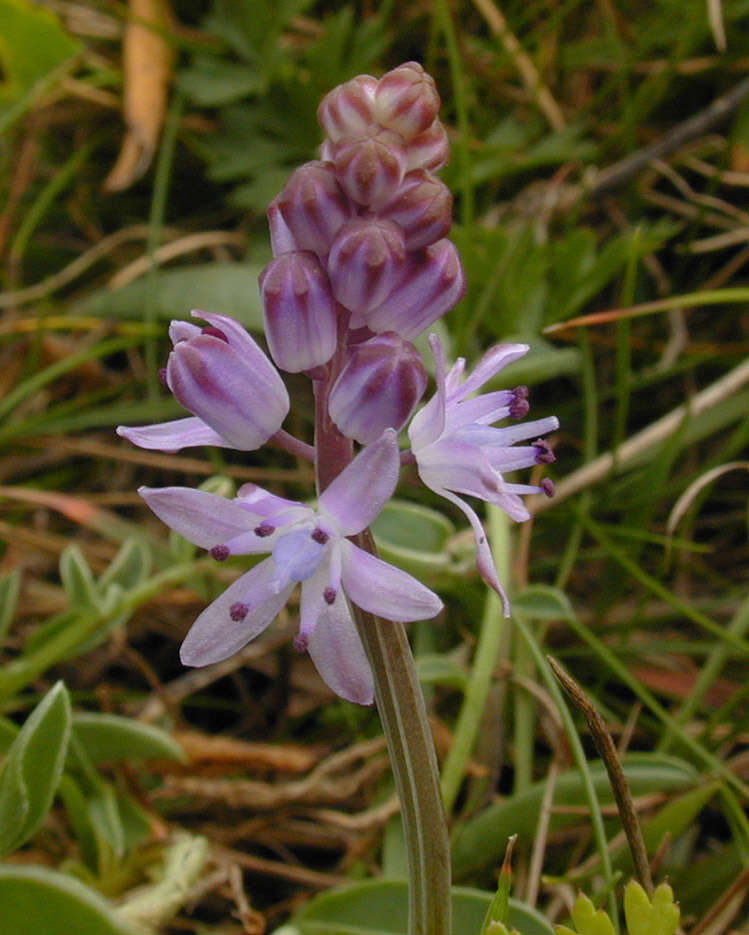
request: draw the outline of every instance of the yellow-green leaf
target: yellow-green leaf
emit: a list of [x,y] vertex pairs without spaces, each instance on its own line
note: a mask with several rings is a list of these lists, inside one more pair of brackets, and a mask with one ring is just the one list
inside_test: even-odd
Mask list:
[[655,891],[651,901],[640,884],[635,881],[630,881],[625,888],[624,897],[624,909],[629,935],[674,935],[679,923],[680,913],[679,907],[674,901],[673,892],[667,883],[660,884]]

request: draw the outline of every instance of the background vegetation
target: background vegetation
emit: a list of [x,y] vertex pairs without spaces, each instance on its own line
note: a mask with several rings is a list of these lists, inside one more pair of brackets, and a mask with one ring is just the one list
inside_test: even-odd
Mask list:
[[[76,932],[261,933],[286,923],[310,898],[343,882],[403,872],[404,852],[376,713],[332,698],[307,660],[290,649],[294,610],[229,663],[185,672],[177,647],[200,609],[231,575],[167,532],[134,493],[138,485],[203,484],[225,493],[249,479],[292,497],[309,496],[310,470],[269,449],[251,455],[203,449],[170,456],[136,450],[113,435],[117,423],[142,424],[179,414],[156,379],[167,352],[166,323],[196,307],[235,315],[253,330],[261,325],[256,276],[270,255],[264,211],[292,167],[316,154],[316,103],[335,83],[417,58],[437,78],[454,155],[443,176],[456,195],[456,230],[470,284],[468,295],[444,322],[452,353],[472,360],[499,338],[526,339],[533,351],[508,379],[531,384],[534,415],[558,414],[556,495],[520,530],[489,516],[494,545],[512,577],[516,620],[507,628],[476,576],[464,523],[409,482],[377,528],[382,549],[439,589],[449,607],[441,620],[411,628],[443,768],[458,883],[493,890],[508,836],[516,833],[514,897],[554,922],[566,922],[578,887],[603,906],[633,872],[609,785],[583,719],[563,698],[544,655],[551,654],[576,678],[607,723],[621,752],[656,879],[670,879],[691,935],[747,932],[749,751],[746,450],[749,437],[749,4],[746,0],[383,2],[288,0],[132,0],[0,0],[0,750],[8,751],[0,781],[0,901],[31,934],[51,932],[50,919],[74,918]],[[304,932],[385,931],[394,911],[374,921],[372,905],[396,906],[396,891],[373,890],[361,905],[312,902],[295,924]],[[311,408],[304,384],[292,381],[294,433],[308,438]],[[528,911],[514,921],[526,935],[551,929]]]

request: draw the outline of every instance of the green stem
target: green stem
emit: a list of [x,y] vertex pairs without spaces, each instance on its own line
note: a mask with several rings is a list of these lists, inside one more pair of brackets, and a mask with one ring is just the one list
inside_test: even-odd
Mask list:
[[[426,710],[412,655],[403,624],[382,620],[355,607],[355,619],[374,674],[376,702],[388,748],[396,786],[400,801],[408,856],[409,882],[409,935],[451,935],[451,869],[447,828],[438,779],[438,768]],[[373,553],[374,545],[368,530],[356,538],[358,546]]]
[[[399,622],[384,621],[353,605],[354,618],[373,672],[376,703],[388,749],[396,787],[399,796],[408,857],[409,893],[409,935],[451,935],[451,869],[447,825],[440,792],[438,767],[424,701],[404,626]],[[328,414],[327,399],[343,360],[343,350],[338,353],[327,366],[327,374],[315,383],[315,414],[316,479],[318,496],[352,459],[352,442],[340,434]],[[353,539],[359,547],[374,555],[377,550],[369,530],[365,530]]]
[[[445,808],[449,814],[453,807],[462,782],[467,762],[473,750],[483,715],[493,675],[508,635],[500,600],[493,590],[489,589],[472,667],[454,732],[453,741],[444,763],[442,773],[442,795]],[[502,557],[509,556],[507,518],[498,508],[490,506],[487,511],[490,538],[493,552],[499,563],[509,567],[509,561],[502,562]],[[505,581],[509,580],[506,567],[500,569],[500,576]]]

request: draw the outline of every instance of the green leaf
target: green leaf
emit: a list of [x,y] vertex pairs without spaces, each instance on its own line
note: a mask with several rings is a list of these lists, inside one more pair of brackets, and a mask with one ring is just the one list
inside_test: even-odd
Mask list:
[[69,696],[62,682],[57,682],[36,707],[9,748],[0,777],[0,856],[4,856],[14,851],[33,835],[45,818],[60,780],[70,735],[71,713]]
[[[408,928],[408,892],[405,880],[379,879],[364,882],[326,892],[313,898],[292,921],[292,925],[303,935],[406,935]],[[493,893],[462,887],[454,887],[452,891],[453,917],[453,930],[461,935],[469,935],[480,932],[486,912],[493,899]],[[523,935],[553,935],[550,923],[537,911],[511,898],[508,916],[508,925],[514,927]]]
[[419,681],[423,684],[441,684],[462,690],[466,687],[467,677],[466,670],[449,657],[441,653],[425,653],[418,656],[416,662]]
[[66,547],[63,551],[60,558],[60,574],[63,586],[69,602],[73,607],[90,608],[99,608],[101,603],[91,569],[82,551],[78,545],[73,544]]
[[678,905],[674,902],[673,893],[669,884],[663,883],[656,888],[651,901],[640,884],[631,880],[624,889],[624,909],[629,935],[674,935],[679,924],[680,912]]
[[111,762],[127,759],[170,759],[185,760],[185,753],[178,743],[166,732],[157,727],[113,714],[86,712],[74,714],[73,727],[75,735],[93,763]]
[[29,935],[130,935],[143,934],[118,918],[116,910],[97,893],[73,877],[43,867],[12,865],[0,866],[0,905],[2,909],[2,925],[5,932]]
[[0,114],[5,102],[13,102],[30,90],[38,82],[79,51],[80,45],[62,29],[56,16],[52,13],[27,0],[0,0],[0,71],[5,79],[0,85]]
[[103,290],[95,293],[85,302],[80,305],[80,314],[118,318],[140,318],[147,304],[154,318],[166,321],[176,318],[188,318],[190,309],[197,308],[214,313],[228,314],[240,320],[248,329],[260,332],[263,328],[262,309],[257,281],[262,265],[246,263],[210,263],[159,272],[156,278],[145,277],[114,291]]
[[567,597],[561,589],[547,585],[530,585],[513,597],[513,608],[530,618],[540,620],[568,620],[574,612]]
[[12,624],[17,606],[21,580],[20,569],[14,569],[0,576],[0,640],[5,638]]
[[136,537],[126,539],[113,560],[97,581],[100,589],[105,589],[114,582],[126,591],[139,585],[145,580],[151,569],[151,552],[145,544]]
[[379,550],[384,559],[420,578],[448,569],[451,562],[447,544],[455,533],[455,527],[443,514],[421,505],[395,499],[388,502],[371,526]]
[[572,917],[575,927],[574,931],[562,926],[557,927],[556,931],[557,935],[615,935],[614,927],[607,913],[601,909],[597,910],[589,898],[581,893],[576,900],[572,912]]
[[219,106],[249,95],[259,93],[263,90],[264,80],[261,74],[245,65],[229,62],[206,56],[200,56],[195,59],[192,67],[182,70],[177,78],[177,85],[192,101],[202,106]]
[[[467,875],[501,861],[507,839],[513,834],[518,834],[520,840],[531,840],[536,828],[539,811],[546,789],[546,781],[539,781],[506,800],[491,805],[465,824],[455,835],[452,848],[455,879],[464,879]],[[648,753],[633,753],[624,756],[622,763],[625,775],[634,795],[679,791],[693,788],[700,783],[700,776],[694,768],[680,758]],[[582,781],[578,770],[570,769],[559,776],[554,793],[554,805],[577,804],[584,800]],[[600,760],[590,763],[590,771],[601,805],[613,804],[613,796],[606,771]],[[558,829],[576,819],[569,816],[554,813],[551,824],[552,829]]]

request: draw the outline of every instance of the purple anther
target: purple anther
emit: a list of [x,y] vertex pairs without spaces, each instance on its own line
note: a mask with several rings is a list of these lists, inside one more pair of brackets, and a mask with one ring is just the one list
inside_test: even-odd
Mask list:
[[213,547],[210,551],[211,557],[220,562],[227,560],[230,555],[230,551],[226,545],[221,544]]
[[229,609],[229,614],[232,620],[236,622],[240,622],[245,619],[249,612],[250,608],[248,604],[240,601],[232,604]]
[[324,545],[329,539],[329,535],[322,529],[318,527],[311,534],[311,538],[320,545]]
[[513,397],[509,407],[510,416],[514,419],[521,419],[525,417],[530,409],[530,405],[528,399],[529,391],[527,386],[518,386],[512,391]]
[[554,496],[555,492],[555,486],[553,481],[549,478],[544,478],[541,482],[541,488],[545,495],[550,498]]
[[323,592],[323,596],[325,601],[328,605],[332,605],[335,601],[337,594],[337,590],[331,586],[327,586]]
[[303,633],[299,633],[294,637],[293,642],[294,649],[298,652],[305,652],[308,647],[309,639],[308,635]]
[[167,367],[163,367],[158,369],[158,378],[162,385],[167,386]]
[[548,464],[553,463],[556,459],[551,447],[547,441],[543,439],[539,439],[531,443],[536,450],[536,462],[540,464]]
[[254,532],[258,537],[262,538],[267,537],[271,535],[275,532],[275,527],[271,524],[267,522],[263,522],[255,528]]
[[201,329],[201,334],[206,335],[212,336],[224,341],[224,342],[229,343],[229,341],[226,335],[223,331],[218,328],[214,326],[207,326]]

